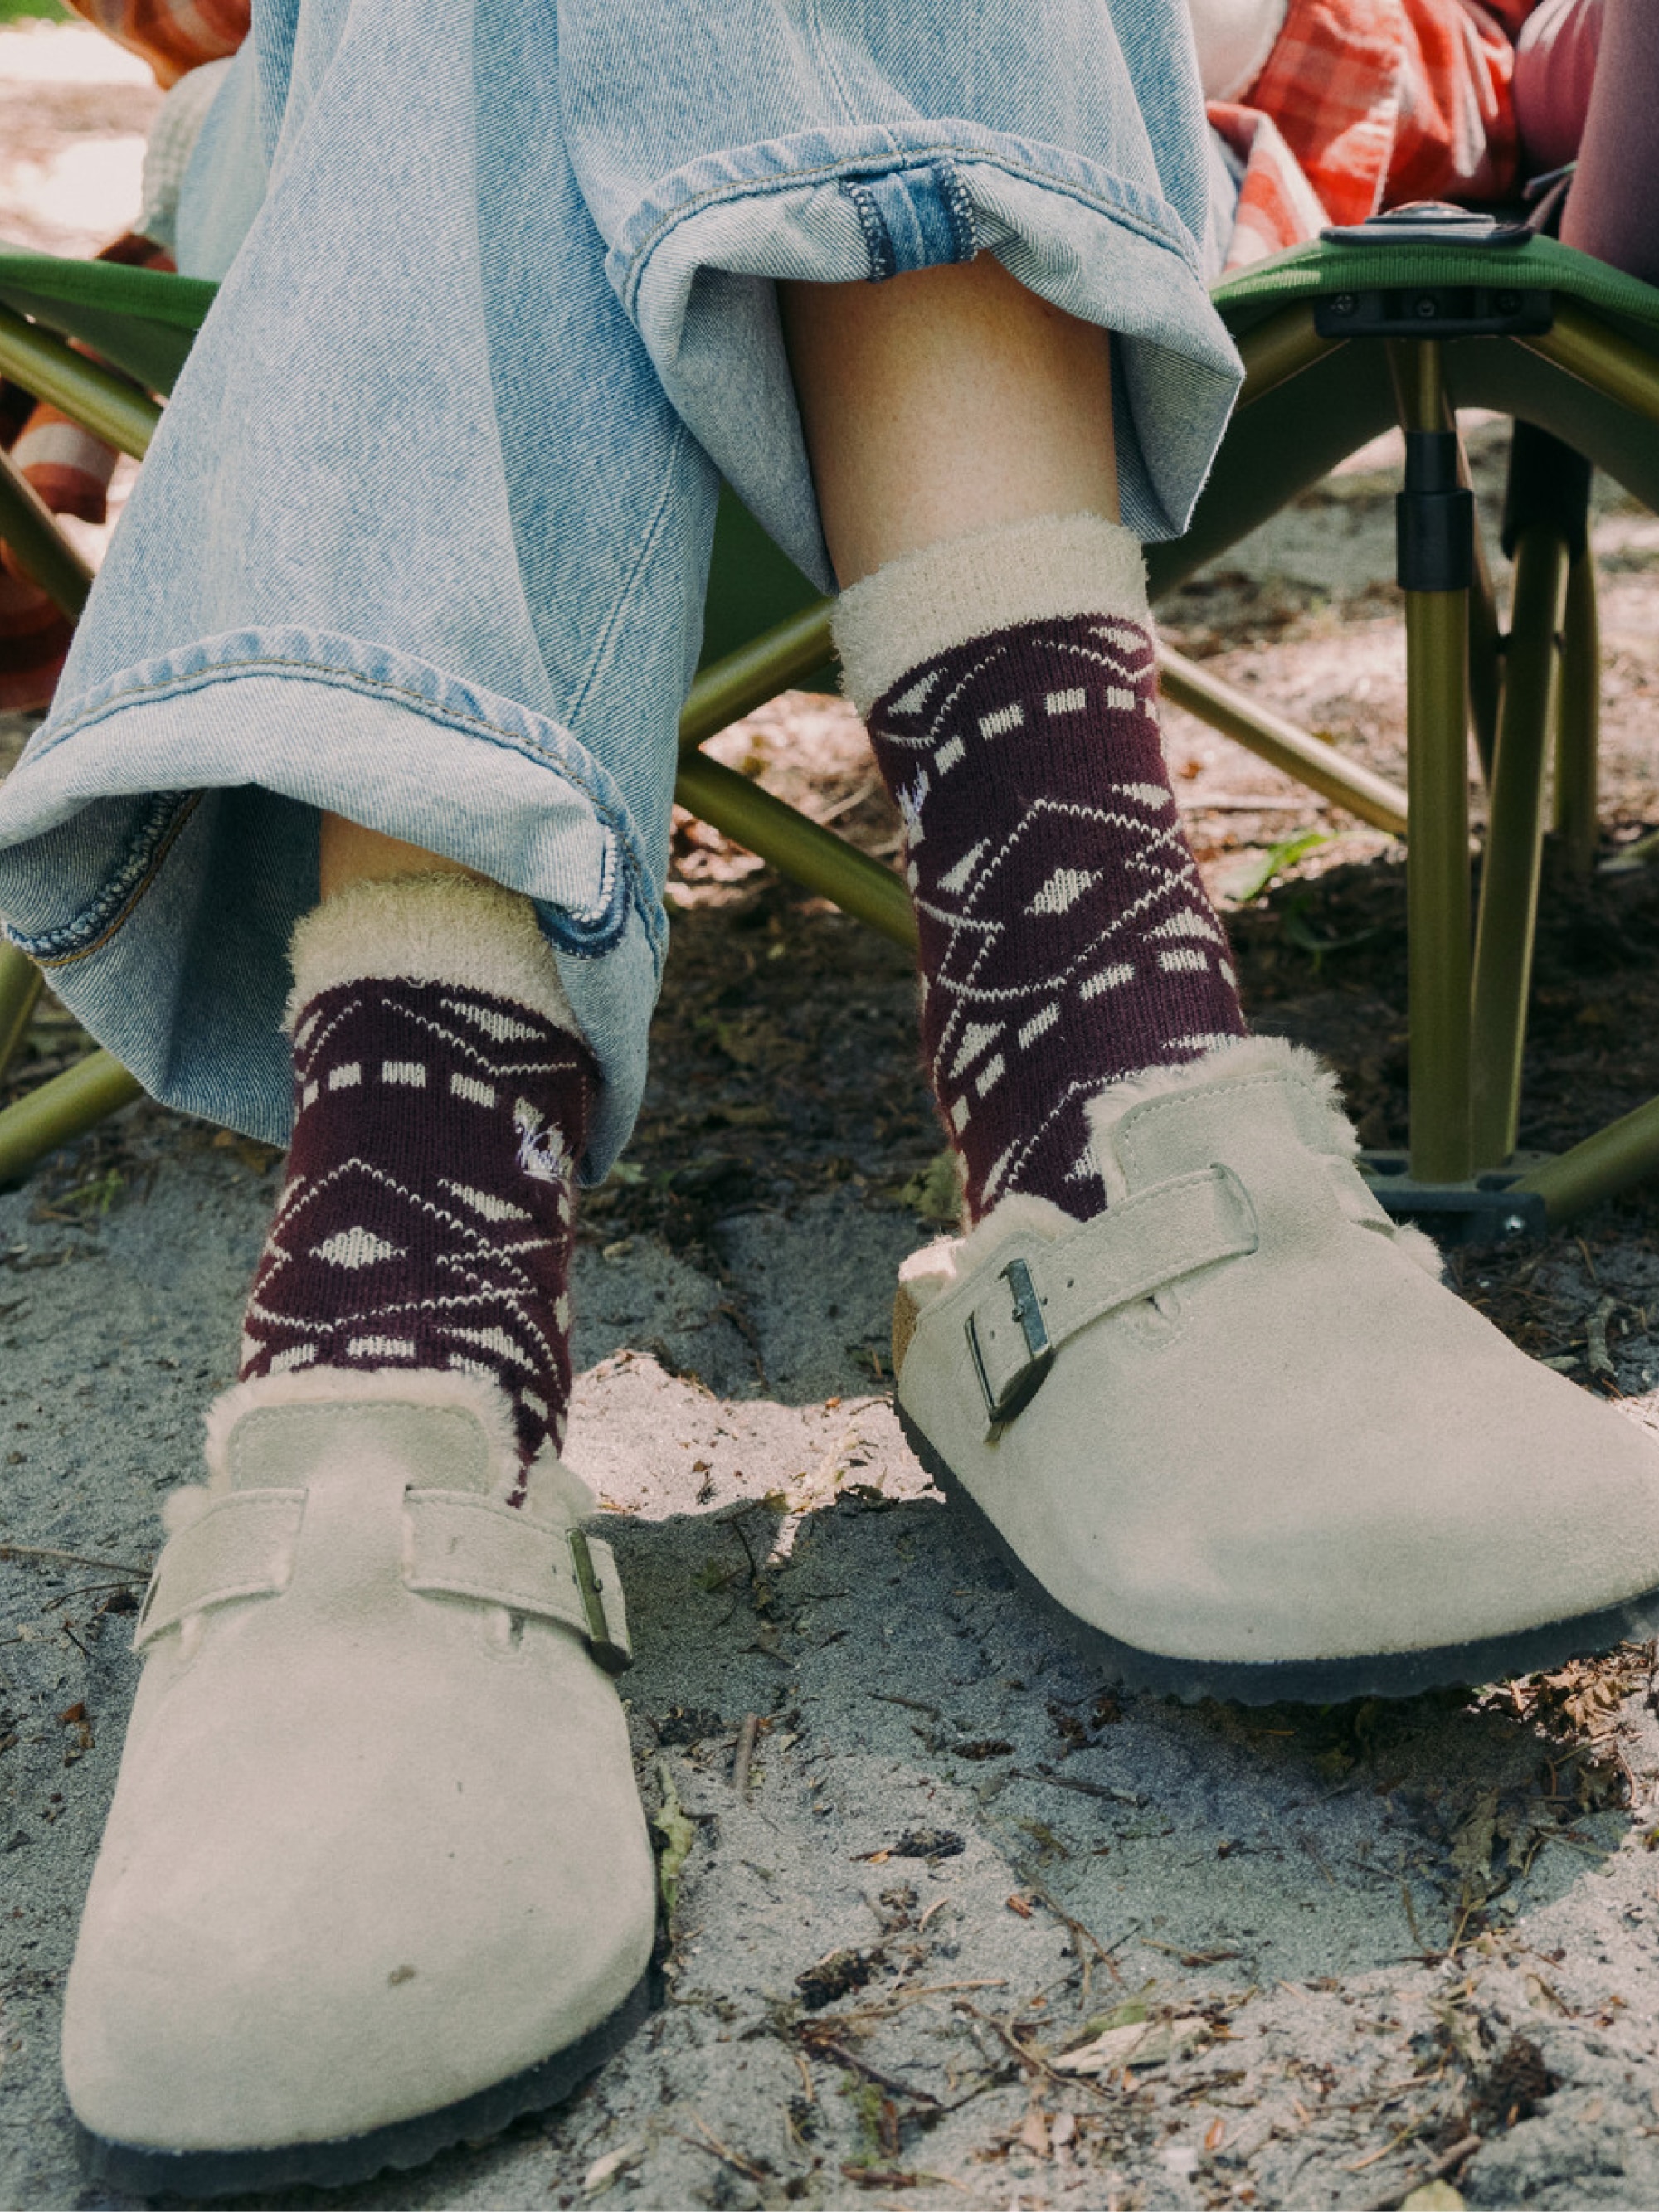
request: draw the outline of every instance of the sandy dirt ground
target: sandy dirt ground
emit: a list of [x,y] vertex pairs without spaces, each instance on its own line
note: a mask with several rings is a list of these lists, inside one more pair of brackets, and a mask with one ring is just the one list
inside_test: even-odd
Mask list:
[[[1413,1702],[1247,1711],[1119,1694],[1054,1638],[949,1514],[902,1442],[891,1407],[885,1323],[895,1265],[937,1228],[939,1138],[917,1072],[912,981],[901,957],[696,824],[676,831],[675,932],[645,1115],[628,1158],[587,1204],[576,1273],[576,1402],[568,1455],[596,1486],[624,1571],[640,1661],[623,1685],[647,1806],[684,1860],[662,1936],[666,2002],[628,2050],[568,2105],[484,2145],[332,2197],[304,2190],[258,2202],[365,2206],[1097,2208],[1613,2207],[1659,2204],[1659,1717],[1652,1650]],[[240,1309],[280,1171],[269,1150],[146,1105],[131,1109],[0,1202],[0,2203],[112,2209],[133,2201],[82,2183],[55,2068],[60,1995],[135,1682],[130,1619],[158,1542],[157,1495],[193,1477],[203,1405],[233,1375]],[[1231,921],[1252,1017],[1330,1054],[1369,1142],[1400,1142],[1405,1085],[1402,872],[1398,848],[1177,714],[1169,746],[1195,850]],[[1170,635],[1393,776],[1403,775],[1403,653],[1390,588],[1394,446],[1385,440],[1161,610]],[[1557,1145],[1659,1089],[1659,888],[1639,866],[1578,889],[1554,881],[1541,933],[1525,1142]],[[0,35],[0,235],[82,252],[130,216],[149,91],[113,50],[70,31]],[[1659,1426],[1659,1204],[1640,1196],[1601,1209],[1541,1249],[1460,1264],[1460,1286],[1534,1354]],[[1659,526],[1603,485],[1595,527],[1608,638],[1606,858],[1659,823]],[[898,836],[855,719],[838,702],[792,696],[722,737],[715,750],[890,859]],[[12,1080],[21,1088],[85,1048],[74,1023],[46,1000]],[[1468,425],[1485,507],[1502,487],[1502,431]],[[0,767],[27,733],[0,724]]]

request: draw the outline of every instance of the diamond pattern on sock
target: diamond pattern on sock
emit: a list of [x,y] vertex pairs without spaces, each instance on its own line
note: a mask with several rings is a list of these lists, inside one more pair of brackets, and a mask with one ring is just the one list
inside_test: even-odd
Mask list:
[[1157,715],[1155,659],[1147,631],[1118,617],[1084,617],[1025,623],[969,641],[908,672],[872,708],[869,721],[878,764],[906,823],[907,869],[921,927],[923,1044],[941,1116],[963,1162],[971,1218],[1015,1190],[1045,1195],[1080,1219],[1103,1210],[1106,1195],[1090,1147],[1085,1108],[1106,1084],[1155,1066],[1180,1065],[1246,1033],[1225,937],[1196,872],[1165,769]]
[[333,987],[313,999],[295,1030],[297,1116],[285,1183],[253,1285],[245,1323],[240,1379],[314,1364],[357,1369],[399,1364],[481,1373],[507,1390],[526,1464],[545,1441],[560,1445],[570,1382],[567,1285],[574,1224],[574,1168],[583,1146],[595,1066],[581,1042],[534,1012],[478,991],[431,982],[370,979]]

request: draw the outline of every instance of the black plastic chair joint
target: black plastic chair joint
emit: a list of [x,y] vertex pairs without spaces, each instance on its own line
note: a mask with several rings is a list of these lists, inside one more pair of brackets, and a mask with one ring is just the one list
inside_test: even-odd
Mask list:
[[1409,431],[1405,434],[1406,465],[1404,488],[1396,498],[1397,582],[1404,591],[1438,592],[1467,590],[1474,574],[1474,505],[1473,493],[1460,483],[1458,438],[1454,431]]

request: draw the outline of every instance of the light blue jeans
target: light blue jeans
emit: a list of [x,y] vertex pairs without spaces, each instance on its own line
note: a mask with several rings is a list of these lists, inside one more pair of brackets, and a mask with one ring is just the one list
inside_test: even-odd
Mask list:
[[468,863],[532,898],[604,1077],[586,1174],[601,1175],[632,1126],[665,947],[664,884],[678,711],[695,667],[718,477],[724,476],[784,550],[827,590],[832,585],[776,312],[774,279],[872,280],[989,251],[1036,293],[1112,331],[1122,519],[1146,538],[1182,527],[1231,404],[1238,365],[1203,283],[1213,177],[1183,0],[255,0],[253,35],[222,88],[187,175],[178,227],[182,266],[224,281],[111,548],[52,712],[0,794],[0,915],[88,1026],[160,1097],[276,1143],[287,1138],[291,1074],[279,1024],[291,926],[317,899],[319,808]]

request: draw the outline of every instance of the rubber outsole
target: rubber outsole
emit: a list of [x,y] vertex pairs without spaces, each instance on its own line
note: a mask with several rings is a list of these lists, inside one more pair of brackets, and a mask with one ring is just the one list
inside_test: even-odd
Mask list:
[[555,2106],[624,2045],[661,2000],[660,1976],[652,1968],[612,2014],[578,2041],[534,2065],[445,2107],[351,2136],[252,2149],[172,2151],[104,2138],[76,2123],[77,2142],[86,2177],[138,2196],[173,2195],[186,2198],[217,2198],[305,2185],[336,2189],[367,2180],[386,2170],[414,2168],[459,2143],[487,2141],[523,2115]]
[[1188,1704],[1210,1700],[1255,1706],[1278,1704],[1337,1705],[1364,1698],[1408,1698],[1435,1689],[1498,1681],[1555,1668],[1571,1660],[1595,1656],[1624,1641],[1644,1642],[1659,1635],[1659,1588],[1612,1607],[1504,1635],[1412,1651],[1377,1653],[1324,1661],[1234,1662],[1183,1659],[1147,1651],[1124,1643],[1085,1621],[1060,1603],[1032,1573],[901,1404],[899,1419],[914,1453],[951,1503],[1007,1567],[1065,1642],[1126,1687],[1165,1695]]

